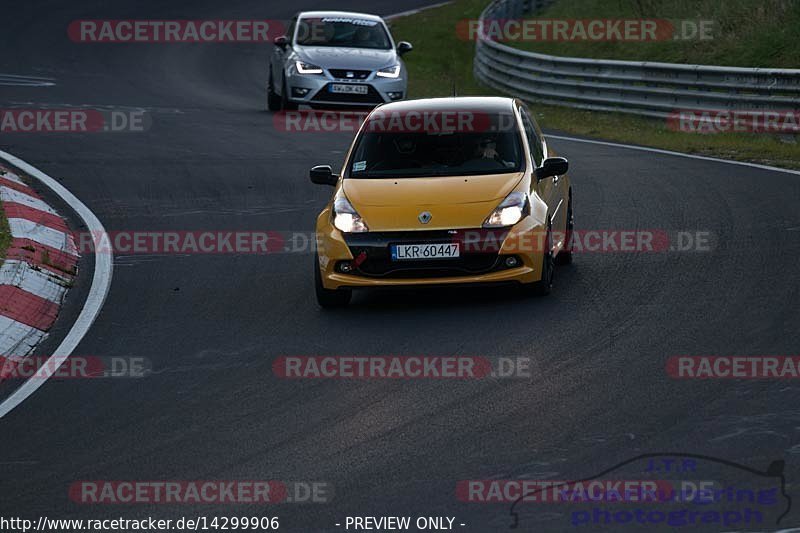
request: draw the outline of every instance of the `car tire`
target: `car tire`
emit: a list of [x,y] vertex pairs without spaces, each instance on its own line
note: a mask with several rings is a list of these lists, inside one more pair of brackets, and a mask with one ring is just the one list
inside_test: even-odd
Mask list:
[[341,308],[348,305],[352,296],[352,290],[346,289],[339,289],[333,290],[325,288],[322,283],[318,253],[314,254],[314,266],[315,288],[317,301],[320,306],[325,309]]
[[274,86],[274,80],[271,66],[270,68],[269,77],[267,89],[267,107],[269,111],[280,111],[282,108],[282,103],[281,96],[275,93]]
[[547,236],[546,234],[545,245],[546,253],[542,253],[542,276],[541,280],[525,286],[527,293],[532,296],[541,297],[550,294],[554,277],[555,265],[555,259],[552,253],[552,229],[548,223]]
[[284,80],[282,85],[281,104],[281,109],[285,111],[290,111],[298,109],[299,105],[289,100],[288,90]]
[[567,265],[572,263],[573,259],[572,252],[572,243],[574,227],[574,223],[572,203],[571,191],[568,199],[567,218],[564,247],[557,256],[557,264],[562,265]]

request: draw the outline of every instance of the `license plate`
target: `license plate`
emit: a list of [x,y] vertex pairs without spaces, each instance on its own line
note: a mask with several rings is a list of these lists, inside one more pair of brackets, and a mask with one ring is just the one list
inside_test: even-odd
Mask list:
[[355,94],[364,95],[368,93],[368,89],[366,85],[344,84],[332,84],[330,87],[330,92],[334,93],[343,94]]
[[441,259],[458,258],[460,255],[459,243],[451,243],[449,244],[419,244],[397,245],[391,245],[391,255],[393,261],[435,259]]

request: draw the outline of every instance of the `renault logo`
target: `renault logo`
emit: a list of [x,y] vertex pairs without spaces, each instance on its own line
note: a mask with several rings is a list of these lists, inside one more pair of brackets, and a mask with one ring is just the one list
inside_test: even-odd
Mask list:
[[349,71],[346,73],[346,77],[349,78],[353,78],[354,76],[354,72]]
[[432,218],[431,212],[425,211],[418,215],[418,220],[423,224],[425,224],[429,223]]

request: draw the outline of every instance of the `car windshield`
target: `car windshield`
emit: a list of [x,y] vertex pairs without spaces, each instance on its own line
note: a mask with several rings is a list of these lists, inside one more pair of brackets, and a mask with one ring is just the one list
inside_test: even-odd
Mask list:
[[374,20],[345,17],[325,17],[321,18],[303,18],[298,24],[296,34],[296,44],[306,46],[351,47],[356,48],[381,49],[387,50],[392,48],[390,39],[383,25],[379,22]]
[[[447,121],[428,117],[423,113],[408,113],[402,117],[381,117],[380,127],[374,127],[374,116],[366,123],[353,153],[349,169],[351,178],[364,178],[422,177],[493,174],[517,172],[522,170],[524,159],[519,133],[513,114],[490,116],[482,112],[483,118],[472,122],[469,128],[446,128],[441,125]],[[450,124],[460,124],[456,118]],[[414,121],[407,119],[413,114]]]

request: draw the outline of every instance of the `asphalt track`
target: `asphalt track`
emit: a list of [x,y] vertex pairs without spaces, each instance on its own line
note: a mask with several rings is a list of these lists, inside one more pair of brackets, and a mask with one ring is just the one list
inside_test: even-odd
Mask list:
[[[149,357],[157,373],[142,380],[51,381],[0,422],[0,510],[6,515],[77,517],[277,514],[288,531],[333,531],[347,515],[452,515],[470,531],[505,530],[508,507],[463,504],[453,494],[457,480],[551,476],[573,479],[649,450],[677,450],[707,454],[759,467],[784,457],[789,488],[800,475],[800,388],[792,382],[673,381],[663,371],[667,357],[678,354],[797,354],[800,317],[797,259],[800,248],[800,177],[790,174],[562,140],[552,144],[570,160],[578,228],[701,230],[716,234],[716,249],[703,253],[584,254],[557,271],[554,292],[545,300],[524,299],[511,290],[441,290],[357,294],[350,309],[323,313],[314,302],[310,254],[116,257],[113,284],[103,311],[75,354]],[[54,87],[0,87],[1,107],[40,105],[145,108],[154,120],[149,132],[123,134],[3,135],[0,146],[57,178],[94,211],[108,230],[264,230],[309,231],[330,190],[310,184],[306,172],[313,163],[339,164],[351,134],[291,134],[274,131],[271,115],[263,110],[268,46],[259,45],[88,45],[68,42],[66,24],[78,18],[287,18],[300,8],[353,8],[389,15],[427,2],[351,1],[145,2],[20,2],[5,6],[0,72],[56,78]],[[334,503],[258,510],[214,506],[146,507],[77,506],[66,497],[74,480],[253,479],[323,480],[335,486]],[[281,381],[272,376],[271,362],[280,355],[391,355],[530,356],[533,361],[531,379],[468,382],[408,381]],[[532,530],[562,530],[565,522],[528,522]],[[796,513],[781,525],[800,524]],[[69,307],[58,326],[68,328]]]

